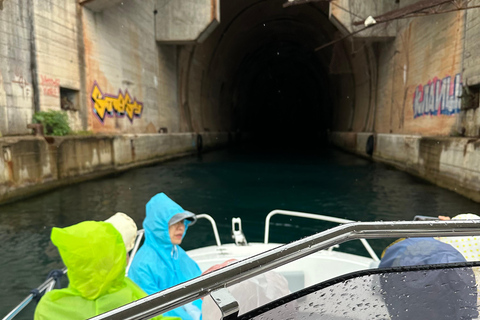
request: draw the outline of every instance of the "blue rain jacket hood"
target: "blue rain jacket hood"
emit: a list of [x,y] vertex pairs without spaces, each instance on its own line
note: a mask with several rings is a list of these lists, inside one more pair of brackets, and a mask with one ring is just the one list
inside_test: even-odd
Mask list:
[[[384,293],[385,302],[392,318],[419,320],[430,319],[477,319],[478,313],[476,308],[477,296],[475,277],[472,268],[446,269],[448,268],[417,272],[400,272],[384,274],[380,283]],[[411,238],[399,242],[386,249],[384,257],[381,259],[380,268],[393,267],[444,264],[466,262],[462,254],[452,246],[431,238]]]
[[387,267],[408,266],[451,263],[460,262],[464,262],[466,261],[462,254],[450,245],[441,242],[432,238],[410,238],[399,242],[386,249],[385,254],[382,258],[379,267]]
[[[152,294],[184,282],[201,275],[201,271],[197,264],[192,260],[180,246],[172,244],[169,233],[169,222],[172,217],[177,214],[185,211],[184,209],[164,194],[165,193],[161,193],[154,196],[146,205],[146,217],[143,223],[145,234],[145,242],[134,258],[129,273],[129,277],[143,289],[148,294]],[[184,320],[198,320],[201,316],[201,300],[197,300],[192,303],[164,314],[167,316],[176,316],[180,317]],[[185,233],[190,222],[184,219],[185,227]]]

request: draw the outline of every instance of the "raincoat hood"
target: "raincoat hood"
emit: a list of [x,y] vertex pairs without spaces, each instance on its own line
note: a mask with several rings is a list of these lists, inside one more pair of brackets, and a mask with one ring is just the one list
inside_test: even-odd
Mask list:
[[126,249],[121,235],[112,224],[104,222],[86,221],[73,226],[62,228],[52,228],[51,240],[58,249],[65,265],[68,269],[69,284],[69,288],[77,292],[84,298],[90,300],[94,300],[105,294],[117,291],[121,289],[125,286],[124,280],[125,276],[126,260]]
[[[173,216],[186,211],[163,193],[159,193],[152,198],[146,205],[146,217],[143,223],[145,234],[145,242],[135,256],[129,271],[129,277],[143,289],[148,294],[152,294],[199,276],[201,273],[199,266],[187,254],[180,246],[172,244],[169,233],[169,223]],[[185,320],[199,320],[201,317],[201,309],[202,303],[200,299],[181,307],[167,312],[165,315],[170,316],[177,316]],[[185,229],[183,237],[191,221],[184,219]]]
[[386,250],[384,255],[381,260],[379,267],[388,267],[407,266],[435,264],[462,262],[466,261],[462,254],[451,246],[440,241],[430,238],[410,238],[399,242],[393,245]]
[[[180,206],[163,193],[159,193],[150,199],[146,206],[146,217],[143,223],[143,226],[145,230],[146,240],[153,246],[167,247],[173,248],[169,233],[169,222],[172,217],[180,213],[184,213],[186,211]],[[184,236],[190,221],[184,219],[185,227]]]
[[[451,269],[445,268],[422,271],[407,271],[387,273],[382,276],[380,284],[385,302],[392,319],[477,319],[478,313],[476,309],[477,296],[475,278],[472,268],[465,268]],[[379,267],[392,267],[443,264],[465,262],[465,258],[456,249],[449,245],[432,238],[412,238],[398,242],[387,249]]]

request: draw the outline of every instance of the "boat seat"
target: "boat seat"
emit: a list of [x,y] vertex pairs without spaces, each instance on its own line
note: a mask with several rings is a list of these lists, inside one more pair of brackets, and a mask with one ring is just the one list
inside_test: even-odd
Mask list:
[[290,292],[295,292],[304,288],[305,286],[305,276],[303,271],[281,271],[283,272],[278,272],[282,275],[287,279]]

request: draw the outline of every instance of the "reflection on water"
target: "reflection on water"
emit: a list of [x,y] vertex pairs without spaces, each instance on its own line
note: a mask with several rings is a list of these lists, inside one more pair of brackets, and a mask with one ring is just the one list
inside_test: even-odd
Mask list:
[[[245,234],[249,242],[263,241],[264,221],[266,214],[273,209],[280,209],[309,212],[362,221],[383,220],[411,220],[414,215],[454,215],[464,212],[480,213],[480,205],[451,192],[428,184],[399,171],[336,151],[328,151],[323,154],[285,154],[254,151],[240,148],[209,153],[199,157],[190,157],[154,166],[137,169],[115,176],[62,188],[46,194],[0,207],[0,254],[1,260],[0,313],[2,317],[28,294],[30,290],[43,282],[50,269],[63,267],[56,249],[49,241],[51,228],[68,226],[85,220],[103,220],[119,211],[127,213],[141,226],[145,212],[144,205],[155,193],[164,192],[185,208],[197,213],[208,213],[216,219],[222,242],[230,242],[231,217],[241,217]],[[334,225],[279,216],[272,219],[270,242],[289,242],[322,230]],[[199,245],[215,244],[208,221],[201,221],[190,229],[182,246],[187,250]],[[373,242],[373,247],[379,253],[390,240]],[[345,246],[347,252],[359,252],[361,245]],[[32,309],[17,319],[32,319]]]

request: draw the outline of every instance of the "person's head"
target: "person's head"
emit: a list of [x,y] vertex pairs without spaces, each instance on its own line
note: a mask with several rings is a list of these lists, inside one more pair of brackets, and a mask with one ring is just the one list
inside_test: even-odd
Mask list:
[[[383,297],[390,314],[393,318],[408,319],[471,319],[477,316],[476,306],[477,296],[475,278],[472,269],[467,267],[433,269],[425,270],[419,271],[415,269],[391,272],[384,274],[380,283],[383,290]],[[379,268],[417,266],[466,262],[465,258],[453,247],[432,238],[411,238],[396,243],[388,248],[381,260]]]
[[181,244],[185,231],[185,224],[184,220],[182,220],[170,225],[169,226],[169,234],[172,244],[177,245]]
[[171,217],[168,224],[169,226],[169,233],[170,239],[172,244],[177,245],[181,244],[182,241],[185,234],[186,229],[188,225],[193,225],[196,221],[196,215],[188,211],[183,211],[185,212],[178,213]]
[[122,236],[127,252],[131,251],[134,246],[137,234],[137,228],[136,224],[133,219],[124,213],[119,212],[104,221],[110,223],[119,231]]
[[196,217],[195,214],[185,210],[163,193],[160,193],[151,198],[146,207],[146,217],[143,223],[146,236],[146,241],[152,241],[160,245],[177,245],[181,243],[189,225],[193,225],[196,221]]
[[63,228],[52,228],[51,239],[53,243],[58,249],[62,259],[65,265],[68,269],[69,287],[80,293],[81,296],[89,300],[94,300],[110,292],[114,292],[120,289],[124,286],[125,271],[126,265],[126,251],[122,236],[119,232],[112,224],[105,222],[89,221],[85,221],[69,227]]

